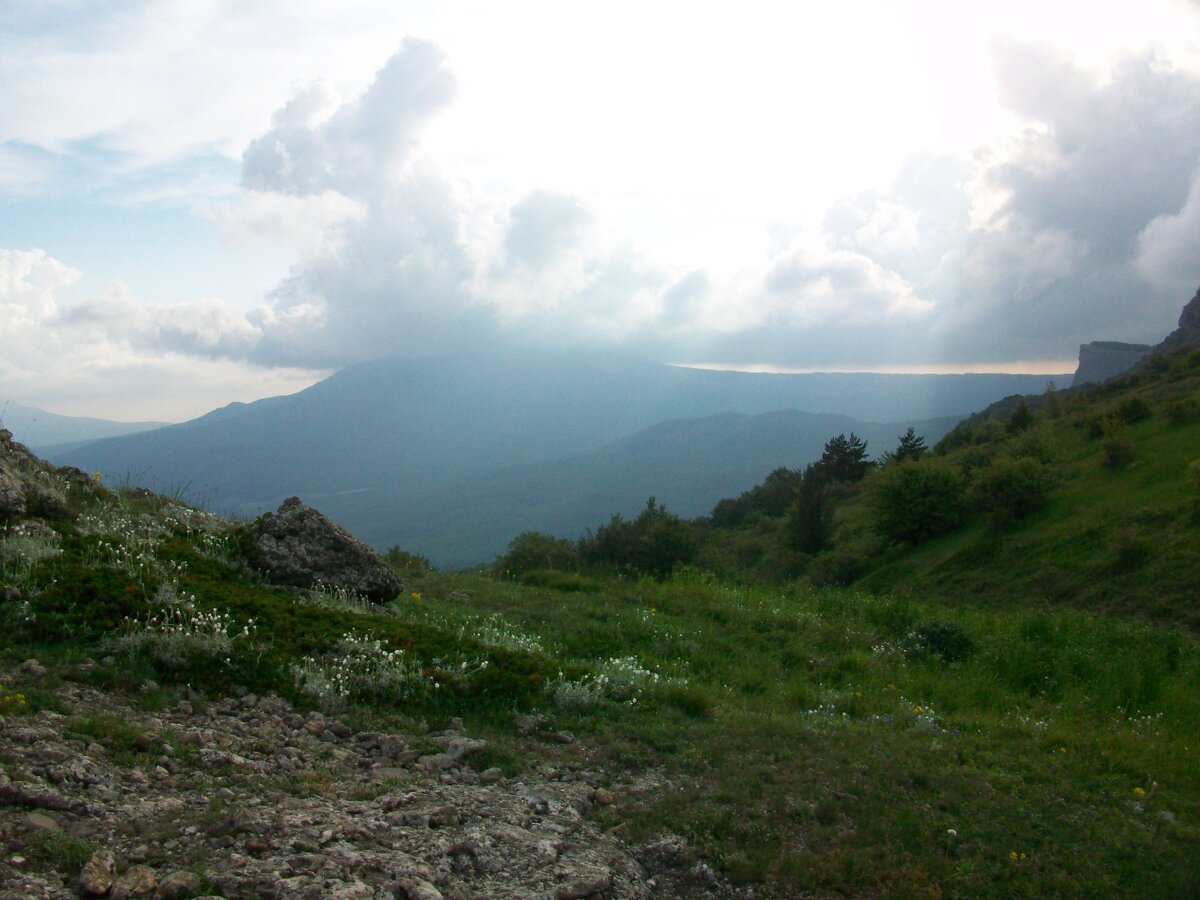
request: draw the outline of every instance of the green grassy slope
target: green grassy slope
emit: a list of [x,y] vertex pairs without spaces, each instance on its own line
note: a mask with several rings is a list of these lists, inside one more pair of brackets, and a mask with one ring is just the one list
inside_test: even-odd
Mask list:
[[[860,584],[871,590],[908,590],[969,603],[996,606],[1049,601],[1184,625],[1193,630],[1200,629],[1200,482],[1193,464],[1200,459],[1200,360],[1187,356],[1163,371],[1146,371],[1073,398],[1059,418],[1042,417],[1031,432],[1008,442],[1034,444],[1046,454],[1055,482],[1044,507],[1021,521],[1000,526],[981,515],[960,531],[912,548],[891,548]],[[1146,404],[1150,416],[1130,424],[1125,437],[1132,457],[1125,465],[1106,465],[1105,440],[1095,425],[1105,417],[1118,413],[1134,400]],[[961,465],[979,446],[964,446],[948,452],[945,458]],[[846,513],[849,519],[866,517],[861,508]],[[989,452],[1005,453],[1003,445]]]

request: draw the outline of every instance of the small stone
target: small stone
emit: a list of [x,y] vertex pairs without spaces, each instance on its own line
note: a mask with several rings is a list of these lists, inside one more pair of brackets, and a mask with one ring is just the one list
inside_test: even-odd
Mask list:
[[33,830],[48,833],[52,833],[61,831],[61,827],[58,822],[46,814],[38,812],[31,812],[22,817],[22,823],[27,827]]
[[127,900],[131,898],[152,897],[157,887],[157,879],[152,869],[144,865],[134,865],[118,878],[113,886],[111,895],[114,900]]
[[458,825],[461,820],[461,816],[459,812],[455,807],[447,805],[431,811],[429,817],[429,826],[433,828],[445,827]]
[[608,889],[611,885],[612,880],[611,873],[606,869],[595,867],[581,867],[564,872],[565,883],[559,885],[554,892],[555,900],[577,900],[590,897]]
[[378,743],[381,757],[388,759],[393,760],[398,758],[407,751],[407,743],[404,737],[400,736],[386,736],[379,739]]
[[545,866],[556,862],[559,856],[559,850],[552,841],[544,840],[537,843],[536,852],[538,862]]
[[430,882],[420,878],[413,877],[400,880],[396,886],[397,897],[406,900],[443,900],[443,894]]
[[80,887],[84,896],[97,897],[107,894],[114,885],[116,878],[116,860],[114,854],[105,847],[94,852],[85,865],[80,875]]
[[485,785],[498,783],[503,778],[503,773],[501,769],[497,767],[491,767],[481,772],[479,777],[480,783]]
[[548,717],[538,714],[533,715],[519,715],[514,718],[513,723],[516,730],[519,734],[527,736],[534,734],[542,728],[549,721]]
[[453,757],[446,753],[437,753],[419,757],[416,763],[417,767],[422,769],[430,773],[438,773],[447,770],[455,765],[456,761]]
[[199,877],[192,872],[182,871],[176,871],[165,878],[158,885],[159,896],[165,900],[179,900],[183,898],[195,896],[201,889],[202,885]]
[[215,793],[216,797],[223,800],[232,800],[236,796],[233,791],[226,787],[220,787]]

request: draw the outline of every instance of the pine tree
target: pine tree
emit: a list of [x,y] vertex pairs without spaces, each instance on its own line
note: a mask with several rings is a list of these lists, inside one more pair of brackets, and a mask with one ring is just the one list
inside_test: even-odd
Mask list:
[[1017,407],[1008,419],[1006,429],[1009,435],[1020,433],[1026,430],[1033,424],[1034,418],[1025,401],[1022,399]]
[[820,462],[827,476],[834,481],[852,482],[861,480],[872,466],[867,457],[867,443],[851,432],[849,439],[842,433],[826,442]]
[[923,437],[916,435],[913,427],[909,427],[904,435],[900,436],[897,448],[890,455],[891,461],[902,462],[906,460],[917,460],[926,454],[928,450]]
[[833,518],[833,507],[829,482],[824,467],[819,464],[810,464],[805,470],[801,478],[797,498],[789,511],[785,524],[785,540],[792,549],[809,554],[818,553],[827,547],[831,537]]

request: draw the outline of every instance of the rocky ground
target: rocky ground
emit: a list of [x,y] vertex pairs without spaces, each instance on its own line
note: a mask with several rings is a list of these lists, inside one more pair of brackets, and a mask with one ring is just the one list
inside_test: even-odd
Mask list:
[[[589,810],[618,801],[621,793],[653,787],[653,780],[602,787],[603,775],[578,762],[546,762],[515,778],[473,762],[485,745],[466,734],[457,720],[415,743],[402,735],[354,731],[335,718],[297,712],[278,697],[241,696],[208,703],[181,701],[172,709],[147,714],[82,684],[66,682],[56,693],[63,712],[0,716],[0,898],[116,897],[415,898],[637,898],[654,896],[745,897],[722,883],[677,837],[667,836],[648,846],[630,847],[588,818]],[[525,741],[553,743],[572,739],[536,716],[517,719]],[[32,659],[0,678],[9,694],[43,673]],[[61,857],[73,853],[88,860],[79,877],[65,875]]]

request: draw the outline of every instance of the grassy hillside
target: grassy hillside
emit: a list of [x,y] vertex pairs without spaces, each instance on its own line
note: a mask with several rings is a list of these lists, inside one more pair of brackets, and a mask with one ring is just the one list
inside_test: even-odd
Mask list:
[[[513,776],[533,767],[586,765],[606,773],[615,799],[593,813],[633,845],[673,834],[734,882],[758,884],[757,896],[795,896],[802,891],[851,896],[1189,896],[1200,886],[1195,846],[1200,838],[1200,645],[1177,631],[1078,612],[988,611],[841,589],[749,589],[685,574],[666,581],[579,581],[567,593],[467,575],[420,574],[396,604],[380,609],[344,593],[285,594],[245,579],[228,531],[160,500],[128,497],[87,506],[77,520],[58,520],[59,552],[14,529],[4,536],[5,581],[16,593],[5,604],[1,665],[12,673],[0,692],[2,715],[20,717],[57,709],[56,684],[81,681],[150,708],[216,699],[237,690],[272,691],[366,727],[405,730],[414,742],[455,714],[491,743],[479,766],[500,765]],[[513,732],[516,714],[545,714],[544,744]],[[72,844],[72,854],[34,856],[47,866],[76,867],[88,852]],[[37,678],[15,674],[17,663],[35,655],[49,671]],[[649,772],[659,789],[629,792],[622,785]],[[153,768],[155,754],[132,754],[129,765]],[[572,744],[550,739],[566,729],[579,739]]]
[[[592,813],[633,845],[673,834],[686,840],[692,855],[762,896],[830,895],[857,896],[1193,896],[1200,887],[1200,642],[1177,629],[1082,610],[944,601],[921,590],[884,594],[837,588],[735,586],[688,570],[665,581],[574,577],[556,591],[487,577],[406,569],[410,591],[385,608],[344,592],[283,593],[248,577],[240,558],[238,526],[154,495],[105,492],[59,473],[42,472],[39,515],[50,528],[10,516],[0,543],[4,579],[1,715],[20,718],[58,709],[55,687],[64,680],[92,685],[149,708],[211,700],[237,691],[272,692],[370,728],[403,729],[415,741],[454,714],[491,743],[479,766],[500,765],[507,773],[581,765],[606,773],[614,798]],[[940,570],[933,560],[975,537],[968,531],[885,561],[876,577],[907,563],[916,572]],[[26,854],[40,865],[70,869],[88,855],[64,837],[73,852]],[[517,732],[517,714],[545,714],[541,740]],[[1176,446],[1149,419],[1136,434],[1155,446]],[[1084,434],[1060,458],[1087,462],[1092,451]],[[1050,507],[1001,539],[1051,524]],[[129,764],[151,770],[155,754],[128,753]],[[40,659],[46,674],[21,674],[18,662]],[[1072,508],[1069,478],[1051,503]],[[650,773],[655,791],[625,788]],[[970,571],[963,557],[940,571]]]
[[[18,719],[60,710],[55,687],[79,681],[149,708],[249,691],[276,694],[366,728],[401,729],[416,743],[454,714],[490,743],[474,766],[500,766],[508,775],[583,767],[603,773],[613,796],[590,813],[632,846],[671,836],[687,842],[681,862],[700,897],[708,888],[699,860],[761,897],[890,895],[968,897],[1120,896],[1191,897],[1200,889],[1200,641],[1196,634],[1200,356],[1194,354],[1094,390],[1043,397],[1026,421],[1018,403],[966,423],[921,460],[893,463],[833,487],[828,547],[809,554],[786,545],[792,472],[735,502],[730,527],[686,523],[650,505],[644,519],[659,538],[699,533],[698,564],[751,559],[752,567],[723,580],[692,565],[663,580],[574,573],[525,573],[530,584],[479,574],[436,573],[399,551],[389,555],[408,579],[408,593],[381,607],[345,591],[282,592],[248,575],[238,525],[144,491],[105,492],[80,473],[25,467],[31,507],[7,517],[0,543],[3,582],[0,715]],[[908,498],[887,539],[879,506],[889,479],[919,470],[947,476],[954,515]],[[754,552],[784,555],[807,575],[784,585],[748,584],[767,570]],[[89,854],[66,836],[71,853],[11,845],[36,864],[70,871]],[[850,588],[811,584],[852,568],[860,579]],[[128,763],[151,770],[155,759],[129,751]],[[933,515],[941,533],[910,527]],[[531,733],[525,714],[546,717]],[[19,665],[39,658],[44,675]]]
[[[985,435],[996,430],[984,420],[947,438],[944,459],[961,466],[980,463],[983,456],[1031,454],[1045,459],[1052,481],[1044,506],[1017,521],[1001,522],[983,512],[961,530],[915,547],[891,547],[861,583],[870,590],[907,590],[987,606],[1065,602],[1082,608],[1200,627],[1200,356],[1180,357],[1171,366],[1132,375],[1087,392],[1069,395],[1055,416],[1044,410],[1029,431],[988,444]],[[867,511],[846,512],[848,520]]]
[[[719,502],[710,516],[692,522],[699,546],[691,564],[744,583],[781,583],[803,577],[816,584],[849,583],[876,592],[904,592],[987,608],[1067,604],[1079,608],[1200,629],[1200,357],[1184,354],[1100,386],[1005,400],[962,422],[918,461],[883,460],[844,479],[822,467],[775,472],[751,491]],[[806,478],[819,487],[820,510],[802,497]],[[895,451],[876,442],[870,452]]]

